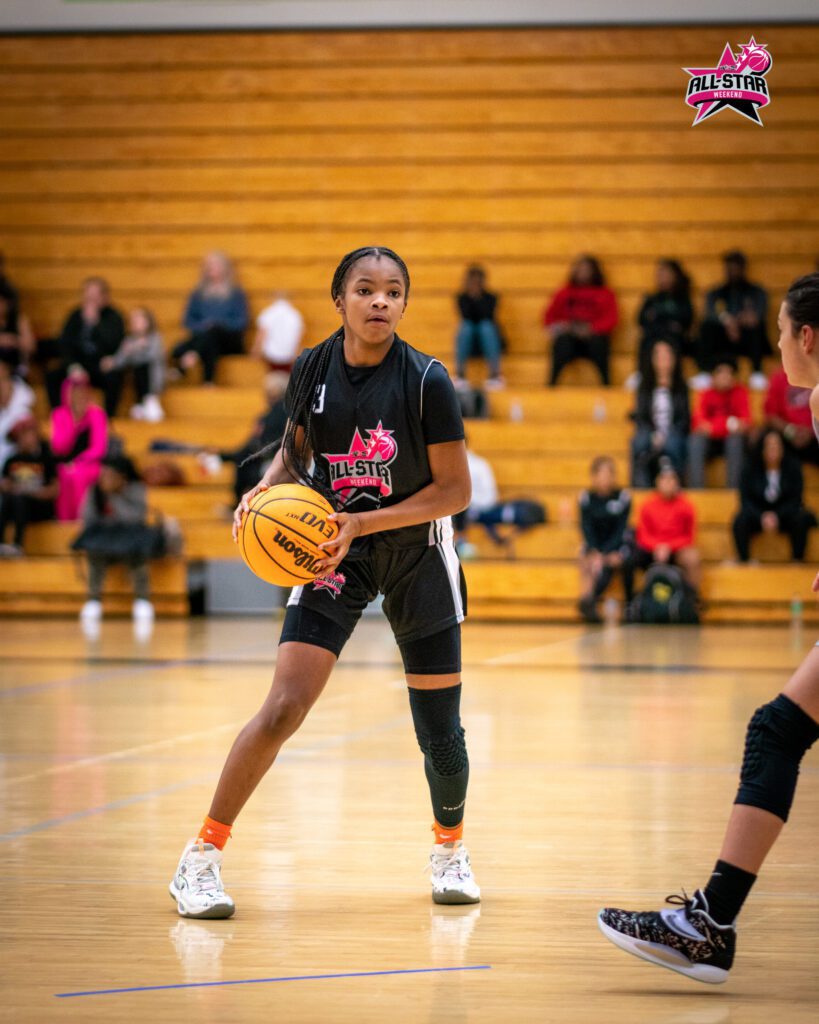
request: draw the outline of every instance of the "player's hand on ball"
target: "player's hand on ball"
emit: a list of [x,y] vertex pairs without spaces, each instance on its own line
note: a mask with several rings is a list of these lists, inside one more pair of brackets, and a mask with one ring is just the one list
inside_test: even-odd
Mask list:
[[326,557],[317,567],[320,573],[332,572],[346,556],[354,539],[361,535],[362,527],[358,515],[349,513],[336,513],[327,518],[339,527],[339,532],[336,537],[319,545],[319,549],[326,553]]
[[244,515],[248,513],[250,503],[257,494],[269,489],[269,485],[261,482],[243,495],[241,500],[235,509],[233,517],[232,534],[234,543],[238,543],[238,537]]

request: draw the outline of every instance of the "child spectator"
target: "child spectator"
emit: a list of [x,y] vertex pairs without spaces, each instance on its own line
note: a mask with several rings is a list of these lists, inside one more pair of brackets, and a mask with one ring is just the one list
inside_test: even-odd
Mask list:
[[130,408],[130,417],[152,423],[160,422],[165,416],[158,398],[163,388],[165,358],[163,344],[152,313],[144,307],[137,307],[130,313],[128,333],[115,354],[101,358],[100,368],[104,376],[103,385],[106,395],[111,395],[110,405],[117,409],[127,372],[132,371],[137,402]]
[[733,250],[723,256],[726,279],[725,283],[709,291],[706,296],[704,317],[701,325],[698,362],[700,371],[692,381],[692,387],[700,391],[709,385],[709,375],[713,368],[727,356],[735,361],[743,355],[751,361],[753,371],[748,384],[754,390],[764,390],[768,382],[762,370],[762,360],[770,351],[766,321],[768,305],[767,294],[763,288],[747,280],[746,275],[747,259],[741,251]]
[[771,376],[764,404],[764,426],[780,431],[802,461],[819,465],[819,445],[813,430],[811,410],[809,404],[811,389],[789,384],[784,369],[779,369]]
[[107,282],[99,277],[90,277],[83,282],[82,303],[68,315],[57,344],[61,365],[46,373],[46,383],[51,407],[55,409],[61,400],[62,385],[71,366],[79,366],[84,370],[92,386],[104,389],[106,413],[110,417],[115,416],[118,391],[105,387],[105,379],[100,367],[100,360],[117,352],[125,333],[123,317],[110,303],[110,294]]
[[222,356],[242,353],[244,334],[248,324],[248,305],[244,291],[236,284],[233,265],[225,254],[213,251],[204,258],[199,286],[190,294],[184,316],[184,326],[190,333],[190,337],[173,348],[173,357],[182,373],[201,363],[204,383],[213,384],[218,359]]
[[660,457],[667,456],[679,475],[684,474],[690,418],[688,390],[682,375],[680,359],[672,345],[664,341],[657,341],[653,346],[638,388],[634,416],[636,431],[631,443],[631,467],[632,487],[648,488],[656,474]]
[[673,346],[679,358],[688,353],[690,345],[690,332],[693,321],[693,310],[690,297],[690,279],[677,260],[664,258],[658,261],[656,268],[656,291],[646,296],[638,314],[638,322],[641,330],[637,366],[638,373],[642,373],[649,359],[654,343],[659,340],[666,341]]
[[101,461],[106,453],[108,428],[106,415],[102,408],[93,404],[89,380],[81,368],[73,368],[63,386],[63,403],[52,412],[51,447],[58,464],[59,491],[56,503],[57,518],[64,521],[77,519],[86,492],[96,481],[99,474]]
[[[37,420],[33,415],[27,415],[12,426],[11,437],[16,446],[16,451],[6,459],[0,470],[0,557],[18,557],[22,556],[26,528],[29,523],[46,521],[54,518],[57,491],[56,466],[49,445],[40,436]],[[12,543],[5,543],[7,529],[12,524],[14,528]]]
[[471,265],[466,271],[463,290],[456,298],[461,319],[456,338],[456,371],[455,386],[461,388],[468,387],[465,377],[468,359],[478,354],[482,355],[487,364],[489,375],[485,385],[488,390],[496,390],[505,386],[500,367],[502,345],[500,333],[495,319],[498,299],[496,294],[489,292],[486,288],[486,272],[480,265]]
[[698,395],[692,422],[692,432],[689,438],[688,481],[691,488],[705,488],[705,462],[723,453],[726,461],[726,487],[733,488],[739,486],[747,434],[751,422],[748,389],[736,381],[736,363],[724,357],[714,369],[711,386]]
[[36,347],[33,332],[27,317],[16,309],[16,302],[0,289],[0,359],[7,361],[15,368],[17,373],[25,374]]
[[622,573],[627,605],[633,598],[633,542],[628,529],[628,521],[631,509],[631,498],[628,491],[619,487],[616,478],[616,466],[611,456],[599,456],[592,461],[590,489],[582,491],[579,499],[580,519],[583,542],[580,558],[580,569],[583,594],[579,603],[579,609],[586,622],[599,623],[601,619],[596,606],[618,570]]
[[654,563],[671,563],[677,565],[689,583],[695,590],[699,590],[700,580],[700,558],[698,550],[694,547],[696,520],[696,514],[693,505],[681,492],[679,475],[669,460],[663,459],[656,481],[656,492],[644,502],[639,511],[636,535],[636,547],[635,561],[636,567],[644,569]]
[[265,360],[269,371],[289,374],[299,351],[305,327],[302,315],[290,301],[285,292],[279,292],[274,295],[272,303],[262,310],[256,320],[257,330],[252,351],[253,356]]
[[[100,468],[98,480],[86,493],[82,506],[83,538],[95,533],[106,539],[95,547],[109,546],[112,551],[123,535],[116,527],[145,527],[147,511],[146,489],[130,459],[122,455],[104,458]],[[81,620],[84,627],[93,632],[102,617],[102,594],[105,579],[109,566],[121,563],[127,564],[132,576],[135,596],[132,611],[135,622],[142,625],[153,622],[154,612],[150,599],[149,555],[148,551],[123,555],[109,553],[103,554],[88,550],[88,598],[81,611]]]
[[555,386],[564,367],[577,358],[587,358],[598,368],[603,385],[609,385],[609,355],[610,335],[617,323],[618,317],[616,300],[613,292],[607,287],[599,262],[592,256],[585,255],[578,258],[572,268],[568,284],[556,292],[544,313],[544,323],[552,340],[552,366],[549,385]]
[[13,375],[12,365],[0,357],[0,467],[16,448],[10,434],[13,425],[30,413],[35,401],[34,391],[25,383]]
[[760,532],[783,533],[789,536],[794,560],[801,563],[804,559],[809,530],[817,525],[816,516],[802,504],[803,488],[802,468],[798,458],[786,448],[782,435],[777,430],[766,430],[750,454],[743,469],[740,487],[740,510],[733,522],[733,533],[738,557],[741,562],[749,561],[751,538]]

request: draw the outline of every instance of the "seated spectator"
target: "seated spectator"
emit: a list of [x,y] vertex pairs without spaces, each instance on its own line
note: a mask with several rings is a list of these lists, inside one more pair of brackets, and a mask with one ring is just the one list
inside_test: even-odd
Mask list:
[[489,292],[486,288],[486,273],[480,265],[471,265],[466,271],[463,290],[456,298],[461,319],[456,338],[456,371],[455,386],[462,388],[468,386],[465,377],[468,359],[479,354],[486,360],[489,376],[485,385],[488,390],[502,388],[504,384],[500,368],[502,345],[500,332],[495,319],[498,299],[496,294]]
[[[81,619],[85,631],[95,633],[102,615],[102,592],[108,568],[115,564],[126,564],[132,575],[135,597],[132,608],[133,618],[137,624],[152,623],[155,612],[150,600],[149,550],[138,551],[139,543],[127,545],[131,553],[124,554],[123,534],[117,527],[146,527],[147,501],[146,490],[132,462],[126,455],[105,458],[100,467],[98,479],[88,490],[83,501],[81,513],[84,529],[75,544],[80,546],[84,540],[88,563],[88,598],[81,611]],[[114,553],[122,545],[123,553]],[[101,553],[106,547],[109,553]],[[137,535],[133,530],[131,538]]]
[[272,303],[263,309],[256,320],[257,330],[251,355],[266,361],[269,371],[289,374],[299,351],[305,328],[303,317],[299,311],[290,301],[286,292],[279,292],[274,295]]
[[[16,446],[15,452],[6,459],[0,470],[0,557],[18,557],[22,555],[26,528],[29,523],[46,521],[54,518],[57,492],[56,466],[48,443],[41,438],[37,421],[33,415],[26,415],[12,427],[11,436]],[[12,543],[5,543],[7,529],[11,524],[14,528]]]
[[599,370],[603,385],[609,385],[609,357],[610,335],[619,320],[615,295],[606,285],[599,262],[592,256],[580,256],[572,268],[568,284],[556,292],[544,313],[544,323],[552,340],[552,364],[550,386],[556,385],[563,368],[575,359],[582,358],[590,360]]
[[677,565],[690,585],[695,590],[699,591],[701,573],[699,551],[694,547],[696,520],[696,513],[692,504],[681,492],[679,475],[669,460],[664,459],[656,479],[656,493],[644,502],[639,511],[636,533],[635,567],[645,569],[653,563],[671,563]]
[[767,386],[767,380],[762,370],[762,359],[770,353],[766,321],[768,306],[767,293],[762,287],[747,280],[746,274],[747,260],[742,252],[736,250],[727,253],[723,256],[726,278],[725,283],[710,290],[706,295],[704,315],[700,332],[698,359],[699,373],[692,380],[692,387],[700,391],[710,383],[709,376],[715,366],[727,357],[736,361],[740,357],[747,357],[751,362],[753,371],[748,384],[754,390],[764,390]]
[[586,622],[597,623],[601,621],[597,605],[617,570],[622,573],[627,604],[631,602],[633,595],[633,539],[627,526],[631,508],[631,498],[628,491],[619,487],[616,478],[616,465],[610,456],[599,456],[592,461],[590,489],[582,491],[579,499],[580,519],[583,542],[580,558],[581,581],[583,593],[578,608]]
[[746,439],[751,423],[748,389],[736,380],[736,364],[728,358],[723,358],[714,369],[711,386],[698,395],[692,421],[692,431],[689,438],[688,481],[690,488],[705,488],[705,468],[708,460],[724,454],[726,462],[726,487],[738,488],[742,469]]
[[236,473],[234,485],[236,504],[240,502],[243,495],[257,483],[268,467],[275,453],[272,451],[256,460],[253,456],[282,438],[287,420],[284,398],[289,379],[287,374],[280,372],[270,372],[265,376],[264,387],[268,408],[256,421],[253,432],[244,445],[235,450],[218,452],[219,458],[224,462],[236,463]]
[[110,386],[106,388],[106,379],[100,367],[100,360],[117,352],[125,333],[123,317],[111,304],[108,283],[100,277],[89,277],[83,283],[81,304],[68,315],[58,341],[59,365],[46,373],[46,383],[51,407],[56,408],[61,400],[62,386],[70,367],[82,367],[92,386],[105,390],[105,406],[108,417],[114,417],[119,391]]
[[35,401],[35,394],[28,385],[13,374],[13,366],[7,361],[0,357],[0,467],[15,450],[15,445],[10,433],[13,425],[30,413]]
[[114,409],[118,407],[127,372],[132,370],[136,402],[130,409],[130,417],[152,423],[160,422],[165,416],[158,398],[163,389],[165,361],[164,347],[152,313],[144,307],[137,307],[130,313],[128,333],[115,353],[101,359],[100,366],[103,376],[103,387],[107,396],[111,396],[110,404]]
[[101,462],[106,453],[108,436],[107,418],[103,409],[93,403],[89,379],[81,368],[73,368],[63,385],[63,403],[52,412],[51,448],[58,465],[57,471],[59,488],[56,504],[57,519],[65,521],[77,519],[86,493],[96,481],[99,474]]
[[798,386],[789,384],[784,369],[779,369],[771,376],[764,404],[764,426],[780,431],[802,461],[816,465],[819,464],[819,449],[813,429],[811,412],[809,404],[811,388]]
[[656,475],[659,460],[664,456],[670,459],[678,474],[682,477],[685,467],[690,419],[688,390],[683,377],[680,360],[673,346],[664,341],[656,341],[653,347],[636,395],[636,407],[633,416],[636,426],[636,431],[631,443],[631,467],[632,487],[648,488]]
[[190,295],[184,315],[184,326],[190,333],[190,337],[173,348],[173,357],[182,374],[201,362],[204,383],[213,384],[218,359],[222,356],[242,353],[244,334],[248,324],[248,305],[244,291],[236,284],[232,262],[223,253],[214,252],[207,255],[203,261],[201,278],[198,286]]
[[660,339],[672,345],[679,357],[688,354],[690,346],[690,332],[693,321],[693,310],[690,297],[690,280],[679,262],[673,259],[660,259],[656,266],[656,291],[646,296],[638,314],[638,321],[641,331],[638,354],[637,371],[641,373],[649,359],[654,343]]
[[803,488],[802,468],[799,460],[786,446],[781,434],[775,430],[767,430],[749,455],[742,473],[740,488],[740,510],[733,522],[733,533],[738,557],[741,562],[749,562],[751,537],[762,532],[787,534],[790,539],[793,560],[799,562],[804,560],[809,530],[817,525],[815,514],[802,504]]
[[18,374],[26,374],[36,346],[34,336],[28,318],[17,310],[15,302],[0,289],[0,359],[7,361],[13,366]]

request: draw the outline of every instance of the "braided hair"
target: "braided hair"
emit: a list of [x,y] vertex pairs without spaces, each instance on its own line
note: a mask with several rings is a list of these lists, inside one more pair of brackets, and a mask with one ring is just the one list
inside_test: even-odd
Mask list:
[[[309,470],[311,446],[310,442],[312,418],[318,392],[325,379],[336,344],[343,343],[344,331],[343,325],[323,342],[306,351],[296,376],[292,380],[289,393],[290,405],[288,420],[283,437],[266,446],[249,458],[254,460],[281,447],[284,466],[293,479],[321,493],[335,508],[339,508],[338,496]],[[409,294],[410,278],[408,269],[403,259],[391,249],[381,246],[364,246],[347,253],[338,264],[331,283],[331,299],[336,300],[343,296],[349,274],[359,260],[369,257],[391,259],[398,267],[405,285],[405,298]],[[301,423],[304,427],[301,445],[297,440],[297,429]]]

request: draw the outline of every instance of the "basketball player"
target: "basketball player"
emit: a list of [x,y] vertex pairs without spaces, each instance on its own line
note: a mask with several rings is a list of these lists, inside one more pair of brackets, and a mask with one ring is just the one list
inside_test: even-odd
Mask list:
[[[719,857],[704,890],[696,890],[692,896],[669,896],[666,902],[676,908],[652,912],[635,912],[609,908],[601,911],[598,920],[603,934],[619,947],[654,964],[670,968],[696,980],[714,984],[726,981],[734,958],[736,939],[735,921],[768,854],[787,820],[795,791],[801,759],[819,736],[819,643],[810,652],[779,695],[754,713],[748,726],[739,788]],[[815,432],[819,430],[819,272],[797,279],[788,290],[779,313],[779,347],[789,384],[813,388],[810,400]],[[819,592],[819,572],[811,585],[814,592]]]
[[330,338],[302,354],[296,362],[286,398],[288,420],[282,444],[259,484],[245,495],[234,513],[234,541],[253,496],[272,485],[295,481],[314,487],[337,508],[337,538],[321,545],[325,552],[317,582],[294,588],[288,602],[272,686],[262,706],[233,743],[204,824],[184,850],[169,890],[182,917],[230,918],[235,908],[221,881],[222,852],[237,816],[287,740],[299,727],[321,693],[341,651],[368,603],[379,593],[403,660],[409,692],[409,705],[428,780],[434,817],[431,859],[432,899],[437,903],[476,903],[481,899],[462,837],[469,764],[459,712],[461,655],[460,628],[465,609],[464,583],[453,541],[451,515],[468,507],[471,491],[461,415],[452,383],[440,362],[415,350],[396,335],[396,328],[406,308],[411,279],[403,260],[388,248],[365,247],[345,255],[335,273],[330,291],[343,325]]

